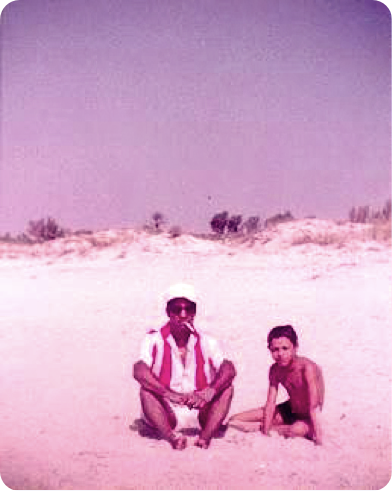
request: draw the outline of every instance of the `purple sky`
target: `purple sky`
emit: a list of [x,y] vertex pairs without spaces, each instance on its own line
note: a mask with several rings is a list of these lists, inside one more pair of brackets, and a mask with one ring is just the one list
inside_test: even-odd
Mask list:
[[288,209],[297,217],[346,218],[351,205],[382,206],[391,193],[391,15],[385,4],[369,0],[20,0],[7,5],[1,16],[2,76],[0,199],[0,233],[24,231],[29,220],[52,215],[63,227],[94,229],[143,225],[155,211],[161,211],[172,225],[180,225],[186,230],[205,231],[213,214],[222,210],[265,218]]

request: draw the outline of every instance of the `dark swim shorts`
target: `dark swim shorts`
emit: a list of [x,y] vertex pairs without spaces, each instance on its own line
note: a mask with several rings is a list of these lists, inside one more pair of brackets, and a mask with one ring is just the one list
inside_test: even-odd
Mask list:
[[277,405],[277,409],[282,417],[284,424],[288,425],[292,425],[293,424],[299,419],[292,411],[291,405],[289,400],[286,400],[286,401],[282,403]]

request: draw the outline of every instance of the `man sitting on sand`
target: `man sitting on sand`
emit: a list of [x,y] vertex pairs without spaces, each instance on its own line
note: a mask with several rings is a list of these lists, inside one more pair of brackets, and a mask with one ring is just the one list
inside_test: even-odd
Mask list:
[[[305,437],[320,445],[322,441],[322,433],[320,421],[320,413],[324,400],[324,382],[322,372],[319,366],[308,358],[297,356],[298,342],[296,333],[291,325],[274,327],[268,335],[268,347],[275,362],[271,367],[269,373],[269,386],[267,399],[265,407],[246,411],[232,416],[227,425],[245,431],[253,431],[260,430],[268,436],[271,429],[286,437]],[[279,383],[285,388],[289,396],[288,400],[278,405],[276,403]]]
[[141,384],[140,395],[143,414],[146,422],[157,430],[176,449],[185,449],[187,442],[185,435],[174,431],[182,419],[196,413],[201,429],[195,445],[201,448],[208,448],[211,439],[220,427],[229,410],[233,394],[232,382],[236,374],[233,363],[224,357],[216,341],[211,337],[196,330],[194,326],[196,311],[196,296],[192,285],[178,284],[170,288],[167,297],[166,312],[170,320],[160,329],[150,331],[143,342],[140,360],[134,364],[134,378]]

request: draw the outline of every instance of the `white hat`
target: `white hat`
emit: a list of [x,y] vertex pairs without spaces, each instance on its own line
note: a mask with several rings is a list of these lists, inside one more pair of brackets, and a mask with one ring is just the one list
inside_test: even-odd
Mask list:
[[197,302],[197,298],[195,290],[193,286],[188,284],[183,283],[179,283],[171,286],[166,292],[165,297],[166,303],[176,298],[184,298],[196,304]]

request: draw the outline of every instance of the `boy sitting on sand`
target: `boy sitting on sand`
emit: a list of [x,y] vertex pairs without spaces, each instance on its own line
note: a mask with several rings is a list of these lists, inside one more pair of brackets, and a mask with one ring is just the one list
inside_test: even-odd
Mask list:
[[[271,429],[286,437],[305,437],[312,440],[319,446],[322,442],[322,434],[320,420],[320,413],[324,400],[324,382],[322,372],[319,366],[308,358],[297,356],[298,343],[297,334],[291,325],[274,327],[268,335],[268,347],[275,362],[269,370],[269,388],[265,407],[246,411],[232,416],[227,425],[245,431],[255,431],[260,430],[267,436]],[[276,405],[279,383],[288,391],[289,399],[281,404]]]

